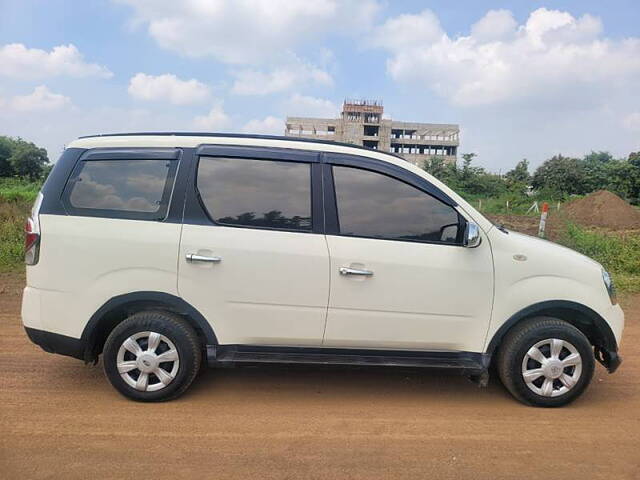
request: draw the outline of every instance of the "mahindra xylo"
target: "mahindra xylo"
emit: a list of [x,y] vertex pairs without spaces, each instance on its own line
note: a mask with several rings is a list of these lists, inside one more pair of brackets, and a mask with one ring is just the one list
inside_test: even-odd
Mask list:
[[58,160],[38,197],[26,227],[27,282],[21,315],[29,338],[45,350],[93,362],[102,354],[105,373],[118,392],[138,401],[159,401],[177,397],[189,387],[203,362],[210,366],[263,362],[433,367],[459,371],[486,386],[490,365],[494,365],[503,384],[518,399],[530,405],[551,407],[567,404],[587,389],[597,360],[612,372],[621,364],[618,352],[624,321],[609,274],[596,262],[567,248],[495,226],[444,184],[406,161],[388,153],[335,143],[262,136],[160,133],[90,136],[73,141]]

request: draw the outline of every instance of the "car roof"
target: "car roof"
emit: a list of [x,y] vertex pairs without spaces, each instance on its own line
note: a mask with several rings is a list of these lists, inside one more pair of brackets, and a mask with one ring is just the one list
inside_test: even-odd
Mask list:
[[[353,154],[363,155],[364,151],[394,157],[404,161],[403,157],[391,152],[384,152],[357,145],[328,140],[271,135],[253,134],[222,133],[184,132],[134,132],[130,133],[112,133],[81,136],[70,144],[68,148],[98,148],[122,146],[135,147],[164,147],[168,146],[181,147],[194,147],[203,144],[212,144],[221,143],[228,144],[269,146],[328,151],[335,151],[333,147],[342,147],[354,150]],[[283,141],[289,144],[296,142],[296,146],[282,145]],[[262,141],[275,142],[265,145]],[[324,146],[327,148],[318,148],[317,145]],[[228,140],[238,140],[232,143]]]

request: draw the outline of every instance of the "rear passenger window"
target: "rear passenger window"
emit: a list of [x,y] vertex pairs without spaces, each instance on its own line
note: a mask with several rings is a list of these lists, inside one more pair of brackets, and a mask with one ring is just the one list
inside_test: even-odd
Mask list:
[[332,166],[334,178],[340,233],[344,235],[399,240],[445,243],[457,243],[460,234],[459,217],[454,209],[426,193],[408,184],[394,178],[371,171],[348,167]]
[[153,219],[163,219],[167,212],[177,161],[171,160],[142,159],[138,160],[119,160],[88,160],[80,163],[68,185],[65,199],[69,210],[80,215],[103,216],[118,218]]
[[312,231],[311,208],[311,172],[309,164],[292,162],[235,158],[202,157],[199,162],[197,181],[197,187],[203,203],[212,220],[219,224],[252,227],[302,231]]

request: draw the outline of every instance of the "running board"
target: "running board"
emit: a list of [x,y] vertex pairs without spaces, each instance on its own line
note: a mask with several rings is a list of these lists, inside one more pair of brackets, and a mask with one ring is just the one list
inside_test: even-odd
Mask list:
[[244,345],[207,345],[207,358],[209,366],[228,366],[238,364],[267,363],[274,364],[302,364],[325,365],[362,366],[384,366],[430,368],[449,370],[458,370],[469,375],[480,375],[487,371],[490,357],[485,354],[469,352],[430,352],[375,350],[358,350],[326,348],[248,346]]

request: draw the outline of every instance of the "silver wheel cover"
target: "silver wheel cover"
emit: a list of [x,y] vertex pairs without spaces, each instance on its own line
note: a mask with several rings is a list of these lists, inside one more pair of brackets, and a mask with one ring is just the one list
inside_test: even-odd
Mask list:
[[135,334],[127,338],[119,348],[116,360],[118,371],[125,382],[134,389],[145,392],[157,391],[166,387],[174,380],[179,368],[179,356],[175,345],[167,337],[156,332],[144,331]]
[[582,358],[576,347],[566,340],[553,338],[543,340],[533,345],[525,354],[522,363],[522,376],[528,388],[538,395],[545,397],[555,397],[568,393],[578,382],[582,372]]

